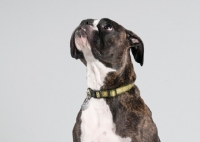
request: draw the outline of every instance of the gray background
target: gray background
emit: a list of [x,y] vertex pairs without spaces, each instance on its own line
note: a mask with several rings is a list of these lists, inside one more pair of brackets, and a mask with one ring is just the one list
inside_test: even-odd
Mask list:
[[137,76],[136,83],[140,89],[142,97],[153,113],[153,118],[157,125],[162,142],[195,142],[199,141],[200,127],[200,93],[199,89],[200,67],[200,38],[200,2],[196,0],[191,1],[183,0],[154,1],[103,1],[95,1],[33,0],[0,0],[0,142],[68,142],[72,141],[72,136],[71,132],[78,112],[86,94],[86,69],[80,61],[71,58],[69,42],[71,34],[75,28],[83,19],[90,18],[98,19],[107,17],[116,21],[125,27],[139,35],[143,40],[145,47],[144,66],[142,67],[134,61],[134,65]]

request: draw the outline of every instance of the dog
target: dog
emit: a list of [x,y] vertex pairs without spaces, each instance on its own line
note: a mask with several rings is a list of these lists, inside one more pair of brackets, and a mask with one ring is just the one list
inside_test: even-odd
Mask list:
[[76,59],[80,59],[87,68],[87,84],[88,88],[86,98],[82,105],[77,117],[73,130],[73,141],[76,142],[160,142],[156,125],[153,121],[151,112],[140,96],[140,92],[138,88],[134,83],[136,79],[136,75],[134,69],[131,59],[131,53],[133,54],[134,60],[142,66],[144,58],[144,46],[141,38],[131,31],[126,29],[118,23],[107,18],[104,18],[99,20],[91,19],[87,19],[82,21],[72,34],[70,44],[71,56]]

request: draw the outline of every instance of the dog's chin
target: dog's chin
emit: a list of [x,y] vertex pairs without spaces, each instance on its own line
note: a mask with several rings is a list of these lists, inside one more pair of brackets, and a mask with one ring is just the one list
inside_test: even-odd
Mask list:
[[83,29],[82,28],[78,29],[75,33],[75,38],[74,36],[75,40],[75,44],[78,50],[84,52],[88,52],[86,51],[91,50],[91,48],[90,44],[88,40],[88,33]]
[[88,41],[87,36],[83,37],[84,36],[79,37],[75,36],[75,44],[78,50],[83,52],[89,50],[91,50],[90,45]]

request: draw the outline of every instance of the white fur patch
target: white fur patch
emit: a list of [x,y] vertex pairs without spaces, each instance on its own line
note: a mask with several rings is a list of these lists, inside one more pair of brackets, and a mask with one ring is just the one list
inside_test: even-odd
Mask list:
[[119,136],[115,134],[115,125],[113,121],[112,115],[109,107],[106,103],[104,99],[97,99],[91,98],[89,101],[88,107],[86,110],[82,111],[81,120],[82,120],[81,127],[81,133],[82,131],[81,138],[81,142],[131,142],[131,138],[127,137],[128,138],[122,138]]
[[94,20],[93,24],[93,28],[98,31],[98,30],[97,26],[100,20]]

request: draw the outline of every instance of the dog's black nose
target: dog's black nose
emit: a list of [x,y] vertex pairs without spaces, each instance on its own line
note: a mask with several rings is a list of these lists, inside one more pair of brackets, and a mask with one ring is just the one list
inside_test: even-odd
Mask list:
[[94,20],[92,19],[85,19],[87,20],[83,20],[80,24],[81,26],[85,25],[89,25],[93,26],[93,24]]

